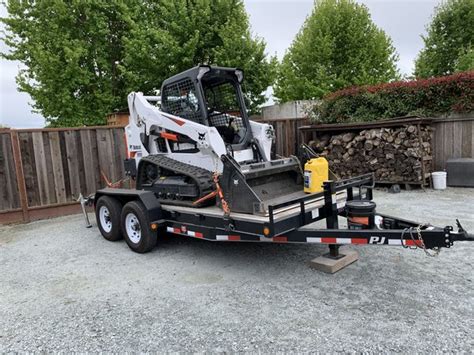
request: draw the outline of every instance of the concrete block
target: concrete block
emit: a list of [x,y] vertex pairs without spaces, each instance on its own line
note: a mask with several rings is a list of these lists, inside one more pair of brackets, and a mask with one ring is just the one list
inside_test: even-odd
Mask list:
[[310,267],[315,269],[321,271],[332,274],[346,267],[354,262],[358,260],[359,256],[357,251],[351,250],[344,250],[339,252],[341,257],[337,259],[332,258],[324,255],[316,258],[310,261]]

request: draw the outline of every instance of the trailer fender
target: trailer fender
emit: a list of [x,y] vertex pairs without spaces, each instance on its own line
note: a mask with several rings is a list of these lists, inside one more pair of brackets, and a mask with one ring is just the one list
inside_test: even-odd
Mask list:
[[147,212],[150,223],[154,223],[163,224],[164,222],[162,217],[162,213],[161,204],[152,191],[138,190],[131,189],[111,188],[105,188],[97,191],[94,197],[94,208],[100,196],[109,196],[113,197],[117,199],[121,202],[122,206],[131,201],[140,201],[144,205]]

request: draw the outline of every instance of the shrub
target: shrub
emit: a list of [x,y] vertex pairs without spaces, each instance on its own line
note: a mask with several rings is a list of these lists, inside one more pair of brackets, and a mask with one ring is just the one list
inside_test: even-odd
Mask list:
[[419,80],[395,82],[370,86],[352,87],[337,91],[325,97],[321,102],[310,109],[309,116],[314,122],[329,123],[360,122],[415,115],[422,116],[448,115],[452,113],[461,113],[474,111],[474,71],[467,71],[448,76]]

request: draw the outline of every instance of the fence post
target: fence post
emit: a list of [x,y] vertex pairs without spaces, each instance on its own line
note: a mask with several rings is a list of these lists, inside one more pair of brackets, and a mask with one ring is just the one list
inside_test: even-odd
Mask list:
[[20,148],[18,132],[14,130],[11,130],[11,141],[14,160],[16,177],[20,196],[20,200],[23,216],[23,222],[29,222],[28,202],[27,198],[26,187],[23,170]]

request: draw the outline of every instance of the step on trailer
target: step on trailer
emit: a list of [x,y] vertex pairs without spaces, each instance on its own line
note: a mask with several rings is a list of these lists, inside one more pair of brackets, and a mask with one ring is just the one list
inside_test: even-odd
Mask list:
[[[324,191],[268,205],[267,212],[260,215],[237,213],[225,214],[217,205],[199,208],[162,204],[152,191],[131,189],[109,188],[98,190],[89,203],[94,203],[98,225],[103,237],[109,240],[119,240],[123,236],[131,249],[136,252],[143,253],[152,250],[164,232],[215,242],[257,242],[325,244],[329,246],[329,252],[325,257],[337,260],[343,256],[339,251],[340,245],[385,245],[416,249],[421,248],[429,255],[435,255],[443,248],[450,248],[455,241],[473,241],[473,236],[467,233],[457,220],[457,230],[450,226],[442,228],[377,213],[371,197],[375,179],[371,173],[354,178],[337,181],[328,181],[324,183]],[[348,228],[339,228],[338,217],[345,217],[348,221]],[[317,227],[314,222],[326,220],[326,228]]]

